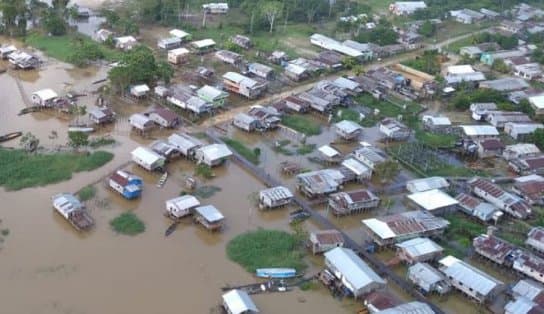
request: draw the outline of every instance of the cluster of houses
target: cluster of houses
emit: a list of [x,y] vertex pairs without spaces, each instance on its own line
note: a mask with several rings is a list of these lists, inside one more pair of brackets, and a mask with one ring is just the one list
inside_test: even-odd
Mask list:
[[37,68],[41,65],[43,61],[36,55],[19,49],[13,45],[4,45],[0,47],[0,58],[4,60],[8,60],[11,65],[16,69],[28,70]]
[[233,119],[232,124],[236,127],[247,132],[258,131],[262,131],[273,130],[279,127],[281,120],[282,112],[278,111],[275,107],[271,106],[262,106],[258,105],[256,106],[252,106],[247,112],[243,112],[235,115]]

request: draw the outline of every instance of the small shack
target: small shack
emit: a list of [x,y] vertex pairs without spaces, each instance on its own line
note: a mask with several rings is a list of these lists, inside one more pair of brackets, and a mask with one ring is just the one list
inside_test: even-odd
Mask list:
[[122,170],[117,170],[109,177],[108,182],[108,186],[122,195],[125,199],[134,199],[140,197],[143,187],[143,180],[139,177],[130,172]]
[[98,108],[90,110],[88,116],[90,121],[93,123],[98,125],[101,124],[111,123],[115,121],[116,115],[110,108],[104,107],[102,108]]
[[54,209],[74,226],[77,230],[82,231],[90,229],[94,225],[94,221],[87,211],[84,205],[73,195],[69,193],[60,193],[52,197],[52,201]]
[[259,126],[259,122],[256,118],[245,113],[241,112],[236,115],[233,119],[233,120],[232,124],[236,127],[247,132],[251,132],[256,130]]
[[445,276],[433,267],[426,263],[416,263],[408,268],[408,279],[415,285],[425,293],[431,293],[436,292],[439,294],[445,294],[451,290],[451,286],[448,282]]
[[283,186],[278,186],[267,189],[259,191],[259,207],[262,208],[270,209],[285,206],[291,203],[294,197],[291,191],[287,188]]
[[137,164],[143,168],[149,171],[162,171],[164,167],[166,159],[150,149],[143,147],[139,147],[131,152],[132,160]]
[[171,29],[169,33],[171,36],[176,37],[184,41],[190,40],[192,36],[188,33],[182,30],[178,29]]
[[147,96],[150,91],[150,88],[145,84],[141,84],[139,85],[135,85],[130,87],[130,95],[137,98],[142,98]]
[[192,210],[201,205],[200,204],[199,200],[195,197],[191,195],[184,195],[179,197],[178,197],[165,201],[166,209],[166,215],[171,218],[175,219],[179,219],[184,217],[190,215]]
[[223,225],[224,219],[223,215],[217,208],[212,205],[206,205],[204,206],[200,206],[195,208],[195,221],[203,225],[207,230],[215,231],[221,229]]
[[251,40],[249,37],[241,35],[238,34],[230,38],[230,41],[234,44],[246,50],[251,48],[252,44]]
[[246,291],[234,289],[222,295],[223,302],[223,307],[225,311],[229,314],[248,314],[259,313],[258,309]]
[[396,244],[397,249],[396,254],[399,259],[409,264],[413,264],[418,262],[422,262],[433,261],[441,257],[443,252],[443,248],[439,245],[430,239],[418,237]]
[[204,145],[200,140],[185,133],[174,133],[168,137],[168,142],[179,150],[181,154],[183,154],[186,158],[193,159],[195,155],[197,149]]
[[342,161],[342,155],[339,151],[328,145],[324,145],[318,148],[318,152],[323,156],[324,161],[328,162],[329,163],[338,163]]
[[338,216],[359,213],[367,209],[377,208],[381,200],[370,191],[365,189],[358,190],[347,192],[341,192],[329,195],[328,205],[328,209],[332,210],[333,214]]
[[232,154],[232,152],[226,145],[222,144],[210,144],[197,149],[195,156],[198,163],[203,163],[211,167],[220,165],[226,161]]
[[174,128],[178,126],[181,122],[180,117],[173,111],[165,107],[159,106],[153,108],[149,115],[149,119],[151,120],[160,126],[166,128]]
[[164,38],[159,40],[157,44],[158,48],[165,50],[169,50],[177,48],[181,46],[182,42],[182,40],[180,38],[176,37],[170,37],[168,38]]
[[146,116],[137,112],[129,117],[129,122],[132,128],[134,128],[141,132],[146,132],[154,128],[154,122]]
[[314,231],[310,233],[309,239],[312,252],[314,254],[322,253],[328,251],[337,247],[344,247],[344,238],[341,232],[334,229],[329,230],[324,230]]
[[260,63],[251,63],[248,65],[248,69],[249,73],[264,79],[271,79],[274,75],[274,69],[268,66],[264,65]]
[[51,89],[43,89],[32,93],[31,98],[32,103],[37,106],[46,107],[53,107],[55,103],[56,99],[58,99],[58,94],[54,91]]
[[353,140],[358,138],[362,133],[362,128],[358,123],[348,120],[344,120],[334,124],[334,129],[337,135],[346,140]]
[[220,50],[215,53],[215,57],[225,63],[233,65],[237,65],[241,63],[243,59],[243,56],[237,53],[233,52],[229,50]]
[[198,53],[205,53],[211,50],[215,47],[216,43],[213,39],[205,39],[201,40],[191,42],[191,47]]
[[184,63],[188,60],[190,53],[188,49],[184,48],[176,48],[178,49],[173,49],[168,51],[167,58],[168,62],[172,64],[176,65]]

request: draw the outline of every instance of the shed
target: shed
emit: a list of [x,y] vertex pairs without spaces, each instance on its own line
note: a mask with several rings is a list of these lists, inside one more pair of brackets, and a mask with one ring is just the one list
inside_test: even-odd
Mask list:
[[422,192],[435,189],[439,189],[446,188],[450,186],[449,182],[445,178],[436,176],[434,177],[430,177],[410,180],[406,182],[406,188],[409,192],[413,193]]
[[256,130],[259,126],[259,122],[256,118],[245,113],[241,112],[241,113],[236,114],[233,119],[232,124],[238,128],[243,130],[249,132]]
[[224,104],[229,95],[228,93],[223,91],[219,89],[208,85],[204,85],[204,86],[196,91],[197,95],[202,99],[207,102],[211,103],[216,107],[222,107]]
[[165,163],[165,158],[156,153],[150,149],[143,147],[139,147],[132,151],[131,156],[132,154],[132,160],[140,166],[149,171],[163,170]]
[[252,45],[251,39],[249,37],[237,34],[229,39],[234,44],[244,49],[250,49]]
[[438,189],[434,189],[421,192],[418,192],[408,195],[407,198],[420,209],[426,210],[435,213],[440,213],[440,214],[454,211],[457,207],[458,201],[444,192]]
[[409,264],[412,264],[420,262],[434,261],[435,260],[442,255],[443,251],[442,247],[430,239],[418,237],[416,238],[401,242],[396,244],[397,249],[395,254],[402,260]]
[[223,306],[225,310],[228,314],[244,314],[259,313],[259,311],[254,303],[246,291],[234,289],[222,295],[223,302]]
[[199,223],[203,225],[207,229],[213,231],[221,229],[224,219],[223,215],[217,208],[212,205],[206,205],[204,206],[200,206],[195,208],[195,220]]
[[170,37],[168,38],[164,38],[159,40],[157,44],[157,45],[160,49],[169,50],[177,48],[181,46],[182,42],[182,40],[180,38],[176,37]]
[[200,206],[199,200],[195,197],[191,195],[185,195],[178,197],[165,201],[166,209],[166,214],[171,217],[175,219],[179,219],[191,214],[191,210],[192,210],[198,206]]
[[168,137],[168,142],[177,148],[185,157],[190,158],[194,158],[197,149],[205,145],[200,140],[185,133],[174,133]]
[[188,49],[184,48],[176,48],[178,49],[173,49],[168,51],[167,59],[169,63],[176,65],[179,64],[183,63],[187,61],[190,53]]
[[195,156],[198,163],[203,163],[211,167],[216,166],[221,164],[229,158],[232,154],[231,150],[227,146],[223,144],[210,144],[197,149]]
[[193,41],[190,46],[198,52],[205,52],[210,50],[214,48],[216,44],[214,40],[212,39],[202,39],[204,40]]
[[51,107],[53,106],[55,101],[58,97],[57,93],[51,89],[43,89],[32,93],[31,98],[33,104],[38,106],[45,107]]
[[420,289],[426,293],[430,293],[435,292],[442,294],[449,292],[451,290],[451,286],[444,275],[433,267],[426,263],[420,263],[418,262],[408,268],[408,279],[413,283]]
[[110,123],[114,121],[115,121],[116,114],[110,108],[104,107],[102,108],[97,108],[89,110],[89,111],[88,115],[90,120],[95,124],[101,124]]
[[174,128],[178,126],[181,122],[180,117],[173,111],[165,107],[159,106],[154,107],[148,117],[154,122],[160,126],[166,128]]
[[328,145],[323,145],[318,148],[318,152],[323,156],[325,161],[332,163],[337,163],[341,161],[342,157],[341,153],[339,151]]
[[182,30],[178,29],[173,29],[169,31],[169,34],[174,37],[176,37],[184,41],[190,40],[192,36],[188,33]]
[[135,85],[130,88],[130,94],[135,97],[140,98],[147,96],[150,90],[150,88],[145,84],[141,84],[139,85]]
[[137,176],[130,172],[122,170],[118,170],[109,177],[108,182],[109,187],[121,194],[124,198],[128,199],[132,199],[136,198],[140,196],[143,188],[143,182],[142,178]]
[[94,225],[94,221],[85,208],[81,201],[72,194],[68,193],[61,193],[53,196],[52,199],[53,206],[55,210],[73,225],[76,229],[81,231],[90,229]]
[[356,298],[368,293],[385,288],[386,282],[377,274],[359,257],[350,249],[339,247],[337,247],[325,253],[325,264],[332,273],[353,295]]
[[129,122],[132,127],[137,129],[142,132],[148,131],[152,129],[154,125],[153,121],[146,116],[137,112],[129,117]]
[[378,207],[380,200],[375,194],[368,190],[364,189],[357,190],[346,192],[340,192],[332,194],[329,196],[327,208],[328,209],[332,210],[333,214],[337,215],[345,215],[349,214],[358,213],[366,209],[370,209]]
[[344,238],[341,232],[334,229],[329,230],[324,230],[314,231],[310,233],[309,239],[311,247],[313,254],[321,253],[328,251],[337,247],[344,247]]
[[248,71],[252,74],[256,76],[260,77],[264,79],[271,79],[274,75],[274,70],[273,68],[260,63],[250,63],[248,66]]
[[336,133],[337,134],[341,137],[346,140],[351,140],[355,139],[361,135],[363,129],[362,128],[358,123],[348,120],[343,120],[333,125]]
[[293,193],[286,187],[282,186],[278,186],[267,189],[259,191],[259,206],[262,208],[269,208],[267,209],[275,208],[287,205],[291,203],[294,197]]
[[495,127],[486,125],[461,125],[460,127],[463,132],[464,135],[469,138],[474,140],[481,139],[497,137],[499,134],[498,130]]

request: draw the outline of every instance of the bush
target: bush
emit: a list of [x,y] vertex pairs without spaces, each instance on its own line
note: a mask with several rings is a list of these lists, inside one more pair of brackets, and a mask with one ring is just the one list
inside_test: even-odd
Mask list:
[[202,177],[206,179],[210,179],[210,178],[214,177],[214,173],[210,166],[209,166],[205,164],[200,164],[196,167],[195,171],[195,175]]
[[78,194],[80,200],[84,202],[85,201],[92,199],[96,194],[96,190],[94,186],[90,185],[89,185],[80,190]]
[[107,137],[102,137],[98,138],[90,139],[88,145],[92,148],[97,148],[103,146],[114,144],[116,142],[115,139]]
[[145,231],[145,226],[143,222],[134,214],[130,212],[125,212],[110,221],[110,226],[118,233],[128,235],[132,235],[130,236],[136,235]]
[[306,268],[303,259],[304,254],[299,240],[293,235],[282,231],[261,229],[259,230],[245,233],[237,236],[228,243],[226,248],[228,257],[233,261],[241,265],[249,272],[254,273],[257,268],[278,267],[287,267],[299,270]]

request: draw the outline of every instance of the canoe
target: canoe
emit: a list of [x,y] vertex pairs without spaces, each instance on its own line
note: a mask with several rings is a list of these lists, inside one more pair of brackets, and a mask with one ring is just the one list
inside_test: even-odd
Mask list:
[[175,231],[179,223],[179,221],[173,223],[166,229],[165,233],[165,237],[169,236],[171,234]]
[[296,276],[296,270],[292,268],[261,268],[256,270],[256,275],[257,277],[268,278],[291,278]]
[[11,133],[10,133],[0,136],[0,142],[5,142],[16,138],[21,136],[24,133],[20,132],[13,132]]
[[162,188],[166,182],[168,177],[168,173],[166,171],[161,177],[158,182],[156,186],[159,188]]

